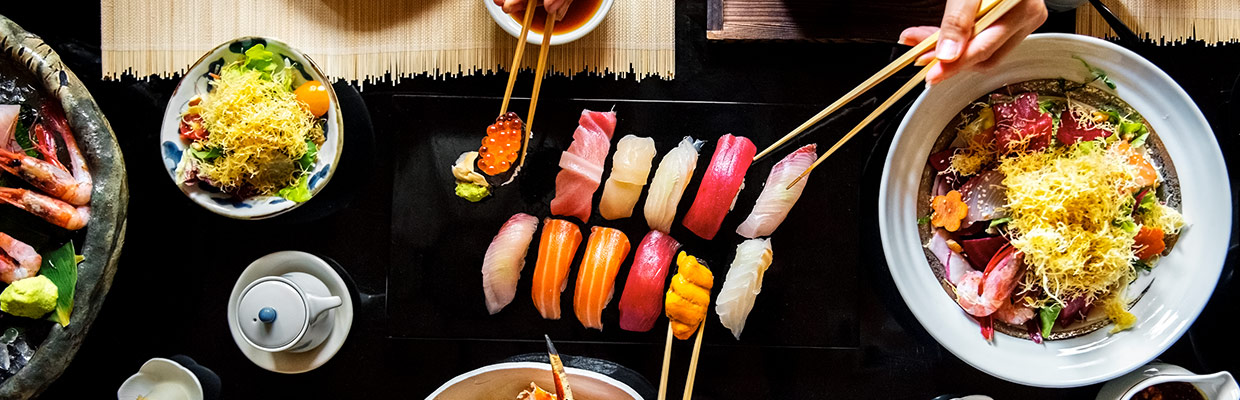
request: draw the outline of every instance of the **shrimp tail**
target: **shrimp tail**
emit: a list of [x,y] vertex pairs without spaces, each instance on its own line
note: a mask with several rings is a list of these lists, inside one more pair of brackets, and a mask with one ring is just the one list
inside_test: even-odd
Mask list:
[[89,220],[90,212],[89,206],[75,206],[64,201],[28,190],[4,187],[0,187],[0,202],[8,203],[43,219],[53,224],[69,230],[79,230],[86,226]]
[[42,258],[34,248],[0,231],[0,281],[11,283],[18,280],[37,275],[42,263]]

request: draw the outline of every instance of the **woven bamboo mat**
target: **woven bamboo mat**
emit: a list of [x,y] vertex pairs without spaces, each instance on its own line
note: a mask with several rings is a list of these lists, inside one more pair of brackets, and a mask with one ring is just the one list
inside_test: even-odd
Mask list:
[[[1240,42],[1240,1],[1236,0],[1103,0],[1104,4],[1137,34],[1144,36],[1148,34],[1152,40],[1175,43],[1190,40],[1201,40],[1208,44]],[[1105,38],[1115,37],[1115,33],[1095,9],[1087,4],[1077,8],[1076,33]]]
[[[252,35],[276,37],[307,53],[329,76],[354,81],[372,82],[389,74],[397,80],[413,76],[449,77],[508,69],[517,40],[500,28],[487,13],[482,0],[175,0],[102,0],[102,64],[104,77],[114,79],[122,75],[166,77],[181,73],[210,49],[233,38]],[[671,80],[675,73],[675,2],[670,0],[616,0],[603,23],[580,40],[551,48],[547,65],[550,73],[615,73],[620,77],[634,76],[638,79],[653,76]],[[537,45],[531,45],[523,58],[529,69],[537,60]]]

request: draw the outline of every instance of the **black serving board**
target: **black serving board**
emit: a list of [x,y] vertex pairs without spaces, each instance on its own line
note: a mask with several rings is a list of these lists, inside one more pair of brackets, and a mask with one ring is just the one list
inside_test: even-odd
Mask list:
[[[617,277],[614,297],[603,313],[603,332],[582,327],[571,310],[577,267],[586,245],[581,245],[561,301],[562,319],[555,321],[541,319],[530,298],[530,283],[537,253],[538,235],[532,242],[515,300],[497,315],[488,315],[484,304],[480,268],[486,248],[502,224],[514,213],[523,212],[542,218],[550,216],[549,204],[553,197],[560,153],[568,147],[582,109],[617,111],[618,121],[612,144],[627,134],[653,137],[658,151],[653,166],[686,135],[705,140],[696,172],[681,202],[671,233],[689,253],[704,259],[716,275],[714,294],[718,294],[738,243],[745,239],[734,233],[737,225],[748,215],[773,164],[802,143],[795,143],[752,165],[737,203],[713,241],[702,240],[680,225],[713,153],[717,138],[726,133],[749,137],[761,149],[817,110],[806,105],[598,99],[544,99],[540,103],[526,166],[515,181],[480,203],[470,203],[455,196],[450,166],[462,151],[476,150],[487,125],[494,121],[498,100],[488,97],[398,96],[393,101],[409,127],[396,135],[392,235],[394,248],[388,288],[389,336],[404,338],[457,338],[491,340],[531,340],[549,334],[558,341],[594,341],[620,343],[662,343],[667,319],[662,319],[651,332],[638,333],[619,330],[617,305],[632,259],[632,249]],[[705,339],[707,344],[812,347],[855,347],[859,345],[857,258],[856,223],[856,180],[835,178],[826,168],[813,175],[801,199],[772,239],[774,259],[740,341],[733,338],[711,306]],[[587,238],[592,225],[622,229],[635,249],[648,230],[642,211],[644,192],[632,217],[609,222],[596,214],[602,188],[595,192],[595,209],[588,224],[576,221]],[[836,132],[816,132],[816,140],[835,140]],[[528,106],[524,99],[513,99],[512,109],[524,111]],[[847,121],[861,117],[851,109],[839,117]],[[612,167],[609,154],[604,180]]]

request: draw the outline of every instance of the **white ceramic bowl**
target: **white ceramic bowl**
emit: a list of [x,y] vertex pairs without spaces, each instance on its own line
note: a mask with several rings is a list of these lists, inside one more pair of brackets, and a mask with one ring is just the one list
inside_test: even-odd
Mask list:
[[[550,365],[546,363],[524,362],[509,362],[490,365],[462,374],[445,383],[429,396],[426,400],[452,400],[459,399],[482,400],[512,400],[532,382],[547,390],[554,390]],[[642,400],[641,396],[629,386],[608,376],[587,370],[566,367],[565,371],[575,399],[583,400]]]
[[203,389],[197,377],[189,370],[175,361],[163,358],[152,358],[142,365],[138,373],[134,374],[123,383],[118,390],[118,399],[135,399],[141,396],[153,399],[182,400],[203,400]]
[[[319,81],[327,87],[331,105],[325,115],[327,122],[324,128],[325,141],[319,150],[318,159],[311,172],[309,187],[312,197],[325,187],[337,168],[343,145],[343,122],[336,94],[327,76],[303,53],[276,39],[264,37],[242,37],[217,46],[191,66],[175,90],[166,108],[160,132],[160,149],[166,171],[176,184],[176,169],[189,143],[179,137],[179,123],[181,114],[187,107],[188,102],[196,96],[207,93],[210,72],[218,72],[220,67],[243,57],[244,50],[259,42],[265,43],[267,49],[300,66],[294,74],[294,89],[309,80]],[[294,209],[302,204],[276,196],[257,196],[239,200],[228,194],[206,190],[197,186],[176,185],[195,203],[217,214],[237,219],[251,220],[270,218]]]
[[[568,43],[579,39],[592,31],[604,20],[612,5],[615,0],[600,0],[599,9],[581,26],[571,31],[552,35],[549,45],[558,45]],[[504,12],[501,7],[495,4],[493,0],[482,0],[489,14],[500,27],[515,38],[519,38],[522,26],[521,21]],[[541,45],[543,34],[531,31],[527,35],[527,44]]]
[[[964,72],[924,92],[903,120],[890,149],[880,185],[878,215],[883,247],[894,282],[914,315],[935,339],[963,361],[991,375],[1020,384],[1045,387],[1076,387],[1108,380],[1144,365],[1177,341],[1202,310],[1216,285],[1227,251],[1232,211],[1228,178],[1221,152],[1210,127],[1192,100],[1166,73],[1131,51],[1092,37],[1063,34],[1039,34],[1031,36],[998,66],[988,72]],[[1154,281],[1147,294],[1130,310],[1140,319],[1132,329],[1111,335],[1108,327],[1079,337],[1036,344],[1031,341],[997,334],[993,344],[986,343],[979,334],[979,326],[946,294],[928,265],[917,229],[917,203],[924,201],[918,193],[921,174],[934,141],[952,118],[971,101],[1004,85],[1042,78],[1088,79],[1089,73],[1074,55],[1107,72],[1118,88],[1113,92],[1144,116],[1160,136],[1179,176],[1183,213],[1188,225],[1175,247],[1152,273]]]

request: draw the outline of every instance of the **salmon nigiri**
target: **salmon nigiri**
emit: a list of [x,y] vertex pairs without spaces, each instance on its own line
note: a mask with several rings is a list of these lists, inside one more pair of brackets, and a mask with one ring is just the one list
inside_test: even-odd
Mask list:
[[621,329],[637,332],[645,332],[652,329],[662,310],[662,299],[670,266],[680,245],[673,237],[653,229],[643,238],[636,251],[633,263],[629,271],[619,305]]
[[656,152],[654,140],[650,138],[639,137],[632,135],[626,135],[618,141],[614,155],[611,173],[605,184],[602,198],[599,205],[599,214],[606,219],[611,220],[630,217],[634,207],[646,183],[651,167],[651,163]]
[[538,224],[538,218],[524,213],[517,213],[505,222],[489,246],[484,257],[482,268],[483,286],[487,308],[490,314],[496,314],[513,300],[521,271],[525,264],[525,259],[528,248]]
[[686,340],[693,335],[703,321],[708,310],[713,282],[713,275],[706,265],[695,257],[681,251],[677,257],[678,270],[672,280],[665,299],[665,312],[669,319],[670,326],[676,338]]
[[544,222],[532,284],[532,297],[534,305],[545,319],[559,320],[561,312],[560,301],[561,293],[565,290],[571,263],[582,238],[580,230],[575,223],[559,219],[547,218]]
[[750,140],[744,137],[725,134],[719,140],[715,151],[694,199],[681,224],[700,237],[709,240],[713,239],[720,227],[726,214],[730,211],[742,186],[745,174],[756,152],[756,148]]
[[614,295],[614,283],[620,266],[625,259],[630,248],[630,243],[624,233],[616,229],[596,226],[592,228],[585,253],[578,269],[574,298],[574,310],[579,321],[586,327],[602,330],[601,313]]

